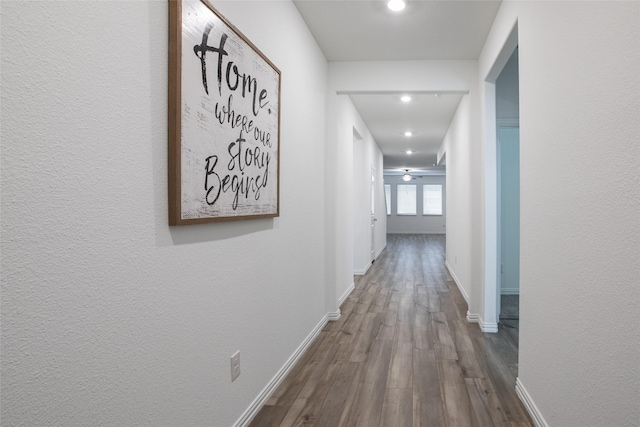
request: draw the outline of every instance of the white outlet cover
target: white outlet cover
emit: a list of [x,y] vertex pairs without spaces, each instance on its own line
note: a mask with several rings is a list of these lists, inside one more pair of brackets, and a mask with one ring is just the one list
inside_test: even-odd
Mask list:
[[231,356],[231,378],[232,382],[236,380],[240,375],[241,371],[240,358],[240,352],[239,350]]

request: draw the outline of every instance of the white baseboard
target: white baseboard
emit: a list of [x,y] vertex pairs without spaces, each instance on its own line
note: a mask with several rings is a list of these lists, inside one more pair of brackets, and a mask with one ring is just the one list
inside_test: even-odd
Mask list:
[[351,284],[342,295],[339,299],[338,302],[338,307],[340,307],[351,293],[352,293],[355,288],[355,284],[353,281]]
[[519,295],[519,288],[502,288],[501,291],[501,295]]
[[[373,263],[375,261],[372,261],[364,267],[359,269],[354,269],[353,274],[356,275],[365,275]],[[378,250],[375,254],[374,256],[374,260],[377,259],[386,247],[386,244]]]
[[474,314],[467,311],[466,319],[468,323],[475,323],[479,324],[481,331],[487,333],[498,333],[498,323],[489,323],[485,322],[479,314]]
[[481,331],[485,333],[497,333],[498,331],[498,323],[493,322],[495,323],[486,322],[481,318],[480,318],[478,323],[479,323]]
[[548,425],[541,413],[537,407],[529,394],[526,390],[519,378],[516,378],[516,392],[525,407],[530,415],[536,427],[548,427]]
[[451,267],[448,263],[449,262],[445,260],[445,265],[461,293],[463,297],[467,303],[468,306],[469,304],[469,297],[465,290],[460,283],[460,282],[455,274],[455,273]]
[[473,314],[468,311],[467,310],[466,318],[468,323],[479,323],[480,321],[480,316],[477,314]]
[[[264,388],[245,411],[232,426],[235,427],[245,427],[249,425],[252,420],[272,394],[284,379],[305,351],[310,345],[328,322],[331,318],[335,317],[336,313],[328,313],[322,319],[305,339],[271,380]],[[338,311],[336,316],[340,317],[340,312]]]
[[[467,312],[466,318],[468,323],[478,323],[482,332],[489,333],[498,333],[498,323],[488,323],[483,321],[482,317],[479,314]],[[446,260],[445,261],[445,265],[447,268],[468,306],[469,306],[469,299],[468,295],[460,283],[454,272]]]
[[339,309],[335,312],[329,312],[326,317],[328,321],[336,321],[340,319],[341,315],[341,310]]
[[367,264],[364,268],[358,269],[354,269],[353,274],[356,275],[365,275],[370,267],[371,267],[372,263]]

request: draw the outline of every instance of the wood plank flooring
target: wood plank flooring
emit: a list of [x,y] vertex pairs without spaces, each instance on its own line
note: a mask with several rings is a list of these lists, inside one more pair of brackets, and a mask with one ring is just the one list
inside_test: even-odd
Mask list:
[[516,394],[518,320],[501,321],[499,334],[483,334],[477,325],[466,322],[467,305],[444,265],[444,235],[388,235],[387,247],[364,276],[357,276],[355,289],[342,305],[340,319],[326,326],[252,421],[250,427],[320,426],[327,427],[355,426],[372,427],[465,426],[525,427],[534,425]]

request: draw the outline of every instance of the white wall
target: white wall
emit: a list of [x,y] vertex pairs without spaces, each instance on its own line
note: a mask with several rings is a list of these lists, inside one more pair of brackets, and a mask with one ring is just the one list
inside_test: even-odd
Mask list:
[[[282,70],[281,211],[280,218],[171,228],[167,226],[167,2],[2,2],[2,15],[2,383],[2,425],[232,425],[335,303],[325,299],[335,293],[334,270],[325,265],[325,235],[325,137],[326,61],[291,2],[215,2],[222,12]],[[235,383],[230,382],[229,356],[240,349],[243,373]]]
[[[352,121],[340,115],[339,96],[326,95],[326,61],[290,2],[215,2],[222,11],[282,70],[281,217],[276,219],[175,228],[167,227],[166,149],[167,11],[166,2],[0,2],[2,14],[2,307],[2,424],[65,425],[113,424],[232,425],[326,313],[337,310],[337,298],[352,284],[352,219],[343,212],[350,204],[351,157]],[[520,31],[522,166],[522,242],[520,362],[519,384],[550,426],[638,425],[638,359],[639,196],[638,109],[640,54],[637,48],[639,4],[635,2],[504,2],[479,60],[479,82],[475,61],[410,61],[406,63],[334,63],[329,68],[332,91],[469,90],[458,110],[467,108],[466,123],[451,123],[462,135],[447,145],[447,260],[468,295],[471,316],[483,316],[483,163],[486,159],[479,120],[487,97],[481,84],[517,19]],[[242,377],[230,384],[229,355],[242,350]]]
[[[478,223],[478,209],[472,206],[470,165],[473,160],[470,153],[471,137],[471,110],[470,95],[462,96],[462,98],[439,151],[439,159],[446,154],[447,169],[446,180],[447,191],[446,196],[447,213],[446,262],[448,268],[466,300],[470,304],[470,297],[473,285],[472,270],[472,256],[471,243],[473,222]],[[476,287],[481,285],[477,282]]]
[[465,92],[469,90],[471,85],[475,84],[476,70],[476,61],[466,60],[418,60],[416,61],[341,61],[329,63],[330,83],[333,89],[339,93],[358,92],[380,92],[427,91],[440,91]]
[[[402,181],[402,176],[394,175],[385,175],[385,184],[391,185],[391,214],[387,218],[387,232],[393,234],[446,234],[446,179],[444,175],[437,176],[433,175],[432,176],[426,175],[422,177],[415,177],[409,182]],[[416,185],[417,203],[417,215],[397,215],[397,184],[411,184]],[[423,185],[428,185],[431,184],[437,184],[442,185],[442,215],[423,215]]]
[[515,22],[519,30],[521,163],[521,245],[519,390],[538,416],[538,423],[554,426],[632,426],[640,424],[640,364],[638,360],[640,314],[638,310],[640,266],[640,214],[639,148],[640,38],[640,2],[504,2],[479,60],[481,80],[488,73]]
[[335,194],[340,194],[344,198],[338,209],[338,215],[351,220],[348,230],[352,233],[338,236],[340,246],[348,245],[352,250],[352,265],[349,274],[351,281],[345,280],[346,275],[342,275],[337,282],[341,286],[336,290],[339,298],[353,286],[352,274],[364,274],[371,264],[372,235],[371,228],[371,168],[375,169],[375,192],[374,200],[377,219],[373,239],[374,252],[376,257],[380,254],[386,245],[386,222],[383,179],[382,153],[348,96],[344,95],[335,96],[336,113],[340,118],[340,131],[336,140],[332,142],[339,151],[342,166],[335,169],[335,173],[338,178]]
[[366,226],[370,220],[370,215],[367,209],[367,202],[370,198],[369,181],[364,179],[366,177],[365,170],[366,160],[364,156],[364,147],[365,143],[357,131],[354,130],[352,142],[353,147],[352,168],[353,181],[352,188],[351,208],[353,225],[353,268],[354,274],[364,274],[368,268],[371,261],[365,250],[370,238],[366,236],[369,230]]
[[[341,105],[341,98],[330,90],[327,99],[327,108],[325,156],[325,220],[326,234],[325,256],[327,264],[327,289],[332,288],[337,300],[343,300],[353,289],[354,250],[353,190],[354,184],[353,161],[354,152],[353,139],[353,123],[349,116],[343,116],[344,111]],[[333,307],[327,311],[338,309],[337,304]]]
[[388,226],[386,212],[386,204],[384,187],[383,164],[383,155],[376,143],[370,146],[370,155],[371,163],[375,168],[376,177],[375,194],[375,210],[377,221],[374,233],[374,239],[375,257],[377,258],[386,247],[387,240],[387,232]]

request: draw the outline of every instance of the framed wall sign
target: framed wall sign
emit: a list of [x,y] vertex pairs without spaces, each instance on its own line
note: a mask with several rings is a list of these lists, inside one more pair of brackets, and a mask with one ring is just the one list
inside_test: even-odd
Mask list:
[[169,29],[169,225],[181,225],[279,216],[279,142],[280,112],[280,71],[248,39],[205,0],[170,0]]

